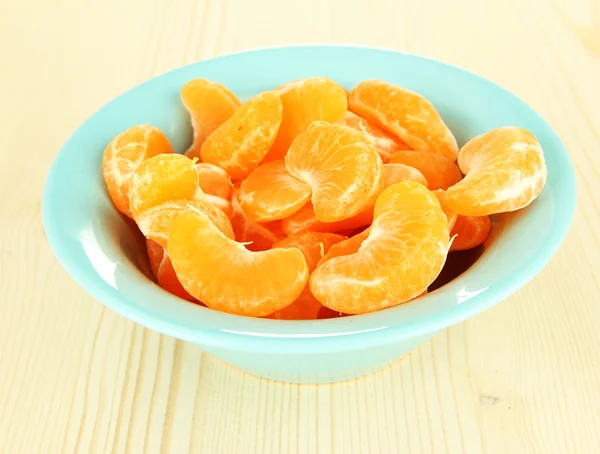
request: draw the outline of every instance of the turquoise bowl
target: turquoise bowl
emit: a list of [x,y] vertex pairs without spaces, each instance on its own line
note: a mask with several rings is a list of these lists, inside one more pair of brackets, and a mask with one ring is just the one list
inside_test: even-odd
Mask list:
[[[356,377],[382,368],[411,351],[439,331],[475,315],[516,292],[543,268],[562,243],[573,217],[576,199],[575,177],[569,157],[557,134],[536,112],[512,94],[489,81],[461,69],[429,59],[388,50],[342,46],[299,46],[242,52],[192,64],[147,81],[105,105],[76,130],[55,159],[46,181],[43,199],[43,222],[51,247],[68,273],[93,297],[121,315],[152,330],[196,344],[199,348],[251,374],[276,380],[303,383],[331,382]],[[406,87],[424,95],[436,106],[460,144],[492,128],[508,125],[522,126],[535,134],[544,148],[549,178],[541,195],[532,205],[520,211],[495,217],[492,235],[479,259],[460,276],[418,300],[374,313],[336,319],[309,321],[282,321],[235,316],[194,305],[165,292],[148,278],[144,242],[130,221],[119,214],[111,204],[100,172],[103,149],[116,134],[135,124],[149,123],[164,131],[178,153],[184,151],[192,139],[189,118],[179,99],[180,87],[190,79],[202,77],[222,83],[243,99],[296,78],[327,76],[348,88],[365,79],[378,78]]]

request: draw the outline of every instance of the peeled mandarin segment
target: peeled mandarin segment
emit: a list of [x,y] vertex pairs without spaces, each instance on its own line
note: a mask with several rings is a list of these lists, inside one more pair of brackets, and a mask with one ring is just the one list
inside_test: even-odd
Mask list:
[[413,167],[398,163],[390,163],[388,164],[384,164],[383,168],[384,182],[384,186],[388,187],[394,184],[406,181],[415,181],[427,187],[428,183],[426,179],[421,172]]
[[369,234],[369,230],[367,229],[345,240],[341,241],[336,244],[332,245],[326,254],[319,259],[318,266],[327,261],[335,257],[343,256],[352,254],[357,253],[362,243],[362,242],[366,240]]
[[282,104],[279,95],[272,91],[266,91],[252,98],[245,103],[226,121],[209,136],[202,146],[201,153],[202,161],[216,165],[226,170],[232,179],[240,180],[244,178],[258,166],[265,156],[273,143],[280,126],[282,117]]
[[[287,235],[291,235],[305,231],[322,232],[343,232],[352,231],[371,224],[373,217],[373,212],[375,200],[373,200],[373,204],[369,205],[358,214],[350,218],[330,223],[321,222],[316,217],[313,206],[310,202],[303,206],[300,210],[289,217],[282,220],[282,229]],[[403,181],[415,181],[424,184],[427,182],[420,172],[413,168],[399,164],[383,164],[384,178],[384,188]]]
[[285,218],[296,212],[306,204],[311,195],[311,188],[305,183],[292,176],[287,170],[283,160],[264,163],[242,181],[239,194],[240,205],[246,214],[256,221],[261,222],[267,222]]
[[222,85],[205,79],[196,79],[186,83],[181,90],[181,98],[184,105],[190,114],[194,133],[193,143],[186,153],[189,158],[200,157],[201,146],[210,134],[234,114],[241,104],[235,95]]
[[171,262],[165,249],[159,244],[152,240],[146,239],[146,246],[152,272],[156,279],[158,284],[164,289],[173,294],[187,300],[196,301],[193,297],[186,292],[181,285],[172,267]]
[[363,132],[376,148],[384,163],[388,162],[391,154],[398,150],[405,149],[411,149],[410,147],[399,139],[390,135],[378,126],[371,124],[364,119],[352,112],[348,111],[345,115],[339,122],[341,124]]
[[196,163],[196,169],[198,173],[199,185],[200,189],[206,194],[216,196],[225,199],[229,199],[231,188],[232,187],[230,178],[225,170],[215,165],[202,162]]
[[233,208],[232,203],[228,200],[215,196],[208,194],[204,194],[204,197],[196,198],[201,200],[205,199],[217,208],[221,210],[229,219],[233,219]]
[[234,239],[234,232],[230,221],[224,212],[206,200],[195,200],[179,199],[161,203],[146,210],[140,213],[137,218],[137,222],[138,226],[145,237],[154,241],[163,247],[166,247],[169,233],[173,222],[178,216],[185,212],[201,213],[205,214],[224,235],[230,239]]
[[163,133],[157,128],[147,125],[139,125],[128,129],[115,137],[108,145],[103,156],[103,176],[112,202],[119,211],[131,218],[129,195],[130,178],[138,167],[143,161],[156,155],[173,152],[171,145]]
[[314,121],[325,121],[329,123],[334,123],[341,119],[347,110],[347,98],[344,89],[332,80],[324,77],[316,77],[293,81],[278,88],[283,107],[283,116],[277,137],[265,159],[267,161],[283,159],[294,139],[301,133],[307,130]]
[[297,299],[292,303],[286,307],[274,312],[265,318],[281,320],[311,320],[316,319],[323,305],[312,295],[307,285]]
[[446,189],[460,181],[462,177],[461,173],[455,162],[449,159],[444,156],[433,153],[417,151],[400,150],[394,153],[390,158],[390,163],[397,163],[406,165],[414,168],[421,172],[427,181],[429,190],[442,189]]
[[489,216],[459,216],[451,232],[451,236],[457,235],[456,236],[450,248],[450,251],[471,249],[484,243],[488,237],[491,229],[491,221]]
[[281,221],[275,221],[267,223],[259,223],[249,218],[242,209],[239,203],[238,196],[238,189],[234,189],[232,193],[232,199],[233,215],[231,219],[236,241],[244,243],[247,249],[251,251],[262,251],[270,249],[274,243],[283,239],[287,235],[281,230]]
[[158,271],[164,255],[165,249],[153,240],[146,239],[146,247],[148,255],[150,267],[155,278],[158,278]]
[[380,126],[396,136],[415,150],[426,151],[447,157],[452,161],[456,160],[458,149],[457,143],[452,133],[432,104],[422,96],[414,92],[380,80],[368,80],[360,83],[351,91],[349,98],[349,109],[369,121]]
[[437,199],[427,188],[416,182],[404,182],[391,186],[383,191],[376,202],[373,222],[366,239],[362,241],[356,253],[335,257],[321,263],[311,275],[310,288],[314,296],[324,305],[334,310],[351,314],[371,312],[403,303],[422,293],[437,276],[443,267],[449,248],[448,222]]
[[174,221],[169,238],[167,250],[180,281],[186,290],[210,308],[240,315],[257,316],[265,316],[291,304],[301,293],[308,279],[308,269],[305,258],[297,248],[279,249],[257,252],[248,251],[244,246],[224,236],[205,215],[184,213]]
[[383,165],[381,159],[373,146],[363,134],[350,128],[337,124],[327,124],[323,122],[316,122],[311,125],[309,129],[296,137],[285,158],[286,167],[292,175],[310,185],[312,192],[311,200],[317,219],[323,222],[333,222],[350,218],[358,214],[371,204],[383,187]]
[[[437,197],[441,207],[448,220],[448,227],[451,232],[457,220],[458,215],[451,210],[449,208],[447,204],[445,195],[445,191],[441,189],[437,189],[432,191],[435,196]],[[453,236],[453,233],[450,235]]]
[[165,253],[158,270],[157,280],[159,285],[165,290],[183,299],[194,302],[198,302],[198,300],[191,295],[184,289],[177,276],[172,265],[170,258],[165,250]]
[[449,207],[459,215],[472,216],[481,216],[518,210],[530,204],[540,193],[546,181],[547,171],[541,146],[537,139],[529,132],[519,127],[502,127],[490,131],[471,140],[463,146],[460,152],[458,163],[462,171],[466,174],[465,178],[447,190],[446,196]]
[[309,232],[305,232],[290,236],[273,245],[274,248],[283,248],[296,247],[302,252],[306,260],[309,272],[313,272],[319,261],[329,250],[333,246],[341,241],[346,240],[345,236],[333,233]]
[[307,231],[329,233],[351,230],[368,225],[373,221],[373,206],[370,205],[357,215],[350,218],[339,221],[328,223],[323,222],[317,219],[312,204],[309,202],[297,212],[281,221],[281,228],[288,236]]
[[129,194],[131,213],[136,220],[140,213],[163,202],[173,200],[186,198],[191,199],[195,196],[198,186],[198,175],[193,160],[178,154],[167,154],[153,157],[144,161],[136,170],[131,178]]
[[[345,239],[342,235],[327,233],[306,232],[297,235],[291,236],[275,244],[273,248],[286,248],[295,247],[299,249],[305,257],[308,267],[309,273],[315,269],[318,261],[326,254],[330,247],[336,243]],[[267,318],[294,320],[299,320],[316,319],[322,304],[311,294],[308,283],[298,298],[288,306],[273,313]]]

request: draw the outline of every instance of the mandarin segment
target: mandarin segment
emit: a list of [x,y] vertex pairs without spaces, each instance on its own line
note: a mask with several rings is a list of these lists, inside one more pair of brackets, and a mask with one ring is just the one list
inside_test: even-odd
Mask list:
[[369,229],[365,229],[365,230],[351,237],[332,245],[326,254],[321,257],[317,265],[318,266],[327,261],[335,257],[350,255],[358,252],[363,241],[367,240],[369,233]]
[[455,236],[450,251],[466,250],[474,248],[484,243],[488,237],[492,226],[489,216],[458,216],[456,222],[451,231],[451,236]]
[[152,271],[159,285],[165,290],[179,297],[190,301],[197,302],[197,300],[188,293],[183,288],[176,275],[169,257],[165,249],[157,243],[148,239],[146,245]]
[[154,241],[146,238],[146,248],[148,255],[149,262],[152,273],[155,278],[158,278],[158,271],[163,258],[165,252],[164,248]]
[[253,316],[263,316],[268,315],[291,304],[301,293],[308,279],[308,268],[304,256],[297,248],[275,249],[258,252],[249,251],[243,245],[224,236],[204,214],[184,213],[174,221],[169,237],[167,250],[180,281],[186,291],[210,308],[235,314]]
[[268,222],[285,218],[300,210],[307,202],[312,194],[310,186],[294,177],[287,171],[284,161],[280,160],[264,163],[251,173],[240,185],[239,200],[242,208],[246,214],[256,221],[261,222]]
[[370,205],[358,214],[350,218],[338,221],[327,223],[321,221],[316,217],[312,203],[309,202],[297,212],[281,221],[281,229],[288,235],[292,235],[307,231],[315,232],[332,233],[351,230],[368,225],[373,221],[373,206]]
[[518,127],[501,127],[483,134],[467,142],[460,151],[458,163],[466,177],[447,190],[446,196],[449,207],[460,215],[471,216],[481,216],[518,210],[528,205],[540,194],[546,181],[547,171],[542,148],[535,136],[528,131]]
[[[296,247],[302,252],[306,260],[309,272],[310,274],[316,267],[318,262],[327,252],[331,246],[347,238],[338,234],[324,233],[306,232],[297,235],[291,236],[275,244],[273,248],[283,248]],[[312,294],[307,284],[298,298],[290,305],[271,314],[268,318],[291,320],[301,320],[316,319],[322,305]]]
[[247,249],[253,251],[262,251],[270,249],[273,244],[285,238],[285,234],[282,230],[280,221],[275,221],[267,223],[259,223],[249,218],[240,206],[238,196],[239,189],[234,189],[232,193],[232,201],[233,215],[231,219],[236,241],[245,244]]
[[178,216],[185,212],[201,213],[205,214],[224,235],[230,239],[234,239],[234,232],[230,221],[226,214],[207,200],[195,200],[179,199],[177,200],[172,200],[158,204],[140,213],[137,218],[137,223],[139,228],[146,238],[150,239],[162,246],[166,248],[169,233],[173,222]]
[[198,162],[196,165],[196,169],[198,173],[199,187],[206,194],[216,196],[225,199],[229,199],[232,186],[230,178],[225,170],[215,165],[203,162]]
[[376,148],[384,163],[388,162],[391,155],[396,151],[403,149],[412,149],[408,145],[397,138],[389,134],[379,127],[370,123],[355,113],[348,111],[345,115],[339,122],[341,124],[363,132]]
[[191,158],[200,156],[201,147],[208,136],[216,129],[234,114],[241,104],[237,97],[221,84],[203,79],[196,79],[186,83],[181,90],[181,98],[184,105],[190,115],[194,132],[193,143],[187,151],[186,155]]
[[292,235],[280,241],[273,245],[274,248],[283,248],[296,247],[302,252],[306,260],[309,272],[313,272],[318,263],[332,247],[342,241],[346,240],[345,236],[333,233],[309,232],[303,232],[298,234]]
[[131,178],[129,193],[130,207],[133,218],[137,219],[140,213],[154,206],[166,201],[186,198],[191,199],[195,196],[198,186],[198,175],[193,160],[178,154],[164,154],[147,159],[136,169]]
[[413,182],[402,182],[385,189],[378,198],[375,207],[373,224],[368,231],[367,238],[361,242],[357,252],[332,258],[320,264],[310,277],[310,288],[314,296],[324,305],[336,311],[352,314],[366,313],[403,303],[421,294],[437,276],[443,267],[449,248],[448,222],[436,197],[423,185]]
[[130,128],[116,136],[109,144],[104,152],[102,172],[112,202],[119,211],[131,218],[129,195],[130,180],[135,171],[143,161],[154,156],[173,152],[171,145],[165,135],[157,128],[147,125],[139,125]]
[[[449,208],[446,200],[445,191],[441,189],[436,190],[432,190],[433,194],[437,197],[441,207],[448,220],[448,227],[451,232],[457,220],[458,215]],[[452,232],[450,236],[453,236]]]
[[195,200],[206,200],[219,209],[230,219],[233,219],[233,208],[232,203],[228,200],[221,197],[214,196],[209,194],[201,194],[199,190],[196,195]]
[[407,165],[420,171],[427,181],[429,190],[443,189],[447,189],[461,180],[462,175],[458,167],[455,162],[441,155],[433,153],[418,151],[399,150],[392,155],[389,162]]
[[391,163],[387,164],[384,164],[383,169],[384,183],[384,187],[388,187],[394,184],[406,181],[412,181],[417,182],[427,187],[428,183],[423,174],[415,168],[410,166],[398,163]]
[[380,126],[396,136],[415,150],[425,151],[445,156],[454,162],[458,153],[458,146],[455,138],[433,105],[424,97],[410,90],[379,80],[368,80],[360,83],[351,91],[349,98],[349,106],[351,110],[370,122]]
[[[322,222],[318,220],[315,214],[313,206],[310,202],[303,206],[299,211],[288,217],[282,220],[282,229],[288,235],[292,235],[303,231],[324,232],[341,232],[352,231],[371,224],[373,217],[374,202],[369,205],[358,214],[350,218],[339,221],[328,223]],[[384,188],[403,181],[415,181],[425,185],[426,181],[422,174],[416,169],[400,164],[383,164]]]
[[329,124],[322,122],[314,122],[308,130],[296,137],[285,158],[286,167],[292,175],[310,185],[312,192],[311,200],[316,217],[323,222],[333,222],[350,218],[358,214],[373,202],[383,187],[383,165],[381,159],[373,146],[363,134],[350,128],[337,124]]
[[282,119],[282,104],[278,93],[270,90],[257,95],[246,102],[226,121],[213,132],[206,140],[202,146],[201,153],[202,161],[216,165],[226,170],[232,179],[239,180],[244,178],[258,166],[269,150],[278,132]]
[[298,298],[291,304],[281,309],[276,311],[265,318],[280,320],[312,320],[317,318],[320,310],[323,306],[311,293],[307,284]]
[[267,161],[284,159],[292,142],[298,135],[306,130],[315,121],[325,121],[329,123],[335,123],[343,117],[347,110],[347,97],[343,88],[332,80],[324,77],[316,77],[293,81],[278,88],[283,107],[283,115],[278,134],[265,160]]

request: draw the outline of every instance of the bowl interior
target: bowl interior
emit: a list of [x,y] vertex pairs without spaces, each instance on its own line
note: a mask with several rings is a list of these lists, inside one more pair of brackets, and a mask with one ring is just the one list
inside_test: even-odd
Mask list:
[[[172,336],[202,344],[243,349],[269,349],[275,351],[346,348],[412,337],[441,329],[481,311],[514,292],[536,274],[547,262],[559,246],[569,227],[575,206],[575,179],[568,155],[558,137],[539,115],[513,95],[489,81],[452,66],[420,57],[385,50],[337,46],[306,46],[268,49],[234,54],[190,65],[149,80],[112,101],[89,118],[72,136],[57,156],[47,180],[43,202],[44,223],[49,240],[59,260],[76,281],[98,300],[125,316],[143,325]],[[461,145],[470,138],[499,126],[518,125],[534,133],[543,146],[549,174],[547,184],[539,198],[530,206],[518,212],[495,217],[492,235],[482,256],[461,276],[420,300],[375,313],[330,320],[287,322],[249,318],[220,313],[185,302],[167,293],[148,279],[144,243],[131,224],[114,209],[107,194],[101,174],[101,161],[104,148],[115,135],[134,124],[149,123],[163,130],[178,152],[184,152],[191,140],[191,129],[188,116],[180,101],[179,88],[190,79],[201,77],[222,83],[243,99],[291,80],[311,76],[328,76],[350,89],[363,79],[379,78],[411,89],[427,97],[439,111]]]

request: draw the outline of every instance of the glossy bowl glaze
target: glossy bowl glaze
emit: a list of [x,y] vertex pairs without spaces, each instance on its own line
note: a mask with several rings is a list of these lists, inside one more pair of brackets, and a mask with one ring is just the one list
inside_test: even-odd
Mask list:
[[[568,230],[575,208],[576,184],[568,154],[555,133],[539,115],[511,93],[482,78],[455,67],[421,57],[385,50],[340,46],[303,46],[257,50],[229,55],[192,64],[147,81],[105,105],[77,129],[59,153],[48,176],[43,196],[43,220],[49,242],[63,267],[91,296],[120,314],[150,329],[197,344],[200,348],[251,374],[283,381],[311,383],[335,381],[355,377],[381,368],[413,349],[440,330],[473,316],[514,293],[536,275],[555,253]],[[458,278],[416,301],[375,313],[335,319],[311,321],[282,321],[235,316],[194,305],[167,293],[148,278],[144,242],[132,224],[113,208],[100,173],[103,150],[114,135],[135,124],[148,123],[164,130],[177,152],[184,152],[191,140],[190,122],[179,96],[180,87],[190,79],[201,77],[220,82],[244,99],[297,78],[326,75],[349,89],[364,79],[378,78],[412,89],[426,97],[436,106],[460,143],[497,126],[517,125],[532,131],[543,145],[549,173],[547,183],[540,197],[530,206],[518,212],[495,217],[492,236],[479,260]]]

